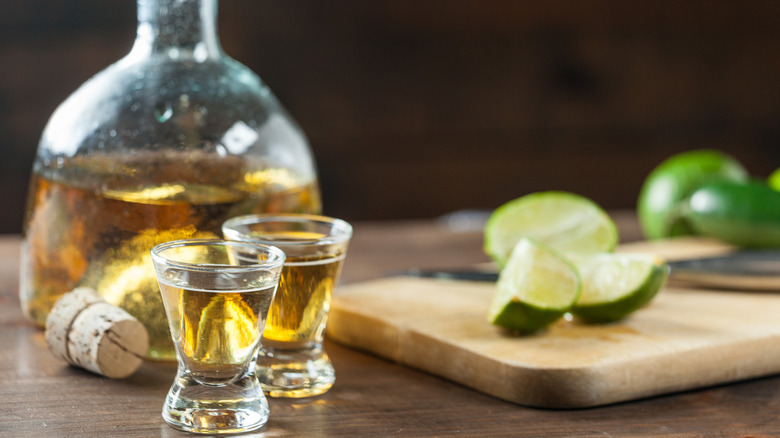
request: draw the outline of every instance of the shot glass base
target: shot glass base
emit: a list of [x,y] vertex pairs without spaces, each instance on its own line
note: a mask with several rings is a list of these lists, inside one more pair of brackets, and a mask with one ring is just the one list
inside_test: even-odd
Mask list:
[[231,383],[222,385],[209,385],[208,391],[204,391],[204,386],[185,376],[178,375],[166,398],[162,411],[163,418],[172,427],[189,432],[211,434],[230,434],[251,431],[260,428],[267,422],[269,414],[268,404],[255,374],[252,374]]
[[311,348],[293,349],[269,348],[262,348],[257,363],[257,375],[264,392],[270,397],[279,398],[298,398],[315,396],[327,392],[333,385],[335,381],[335,371],[328,357],[320,347]]

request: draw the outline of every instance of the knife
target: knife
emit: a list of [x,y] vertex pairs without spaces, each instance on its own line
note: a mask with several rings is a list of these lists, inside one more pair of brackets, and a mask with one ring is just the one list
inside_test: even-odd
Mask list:
[[[667,262],[670,269],[670,280],[682,285],[693,287],[725,289],[733,290],[780,291],[780,250],[749,250],[737,251],[718,256],[672,261]],[[498,273],[475,270],[427,270],[411,269],[401,275],[422,278],[429,278],[486,282],[496,282],[498,278]]]

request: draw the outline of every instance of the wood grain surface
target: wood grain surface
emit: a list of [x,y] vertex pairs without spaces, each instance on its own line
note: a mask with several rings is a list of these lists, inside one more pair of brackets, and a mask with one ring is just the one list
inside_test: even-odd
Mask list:
[[[585,410],[554,410],[523,407],[429,374],[326,341],[326,348],[336,367],[337,382],[331,391],[320,397],[298,400],[270,400],[271,419],[260,432],[246,436],[271,437],[287,436],[314,437],[458,436],[481,437],[600,437],[609,436],[742,437],[777,436],[780,432],[780,377],[771,377]],[[109,380],[65,365],[46,350],[42,332],[23,320],[17,297],[19,236],[0,237],[0,433],[4,437],[190,437],[165,425],[160,415],[162,402],[176,371],[172,364],[146,362],[134,376],[124,380]],[[369,280],[399,269],[463,267],[486,261],[481,251],[481,233],[453,231],[434,221],[424,222],[357,223],[342,279],[345,284]],[[634,229],[633,221],[623,222],[623,229]]]

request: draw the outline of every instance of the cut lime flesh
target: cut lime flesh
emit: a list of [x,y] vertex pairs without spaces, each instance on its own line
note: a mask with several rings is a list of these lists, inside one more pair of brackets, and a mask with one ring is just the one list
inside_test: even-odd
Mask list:
[[615,223],[604,210],[592,201],[579,195],[567,192],[549,191],[534,193],[511,201],[497,208],[487,222],[485,229],[485,250],[501,267],[505,264],[510,253],[518,241],[525,236],[549,246],[562,253],[592,253],[612,251],[618,242],[618,233]]
[[662,260],[650,254],[618,254],[605,253],[588,256],[571,256],[582,278],[582,292],[572,310],[573,314],[585,320],[596,322],[609,322],[621,319],[644,306],[654,297],[663,286],[668,276],[668,265]]
[[575,302],[580,292],[580,280],[576,269],[570,261],[552,249],[526,238],[521,238],[516,244],[504,268],[500,273],[488,318],[491,323],[511,330],[526,333],[537,331],[564,315]]

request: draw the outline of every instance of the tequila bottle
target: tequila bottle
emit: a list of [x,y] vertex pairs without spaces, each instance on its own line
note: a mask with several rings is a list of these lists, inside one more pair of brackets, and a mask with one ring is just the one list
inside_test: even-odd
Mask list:
[[175,239],[218,236],[221,223],[229,217],[249,213],[286,212],[319,213],[321,205],[315,162],[305,135],[257,75],[222,51],[216,32],[217,0],[138,0],[138,23],[136,40],[128,55],[88,80],[55,110],[43,132],[34,165],[24,223],[20,288],[20,298],[25,315],[42,327],[56,298],[77,286],[95,287],[109,302],[121,306],[145,324],[150,334],[149,358],[173,361],[175,355],[149,253],[153,245]]

